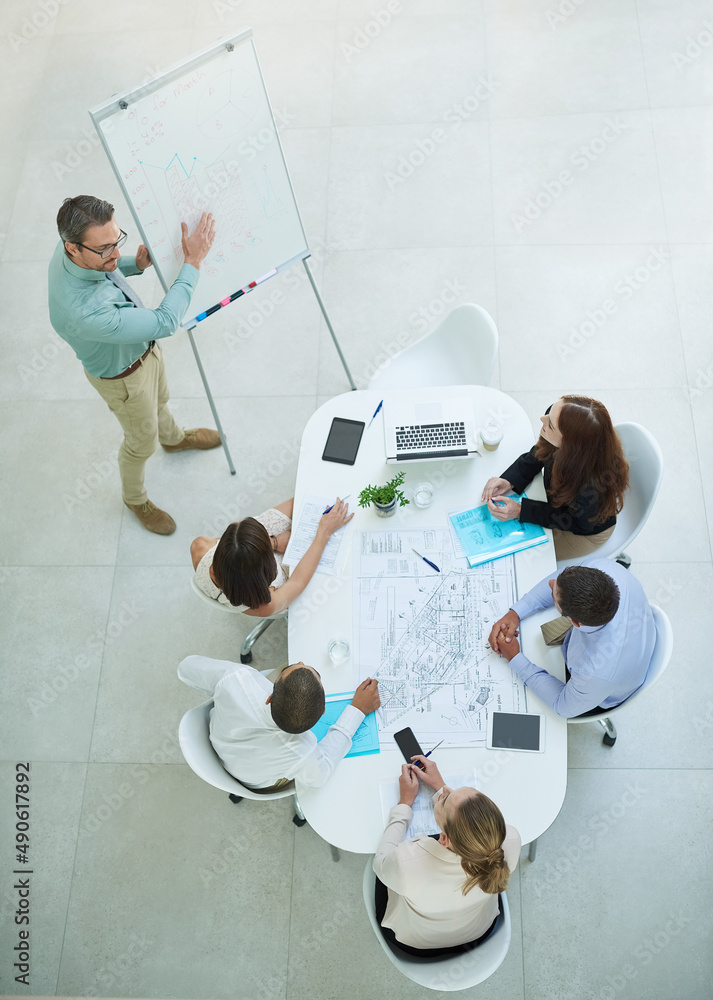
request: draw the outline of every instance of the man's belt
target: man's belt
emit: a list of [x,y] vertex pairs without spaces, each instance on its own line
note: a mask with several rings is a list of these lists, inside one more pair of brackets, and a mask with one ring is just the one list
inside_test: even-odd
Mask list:
[[144,354],[127,368],[125,371],[117,375],[109,377],[102,377],[103,379],[110,380],[122,379],[130,375],[137,370],[140,365],[147,357],[152,350],[155,344],[155,341],[151,341],[148,348]]

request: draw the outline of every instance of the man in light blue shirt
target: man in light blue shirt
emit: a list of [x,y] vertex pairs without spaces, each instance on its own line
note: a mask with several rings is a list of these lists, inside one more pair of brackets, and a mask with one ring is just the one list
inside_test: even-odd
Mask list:
[[[652,612],[640,583],[623,567],[609,559],[590,557],[579,566],[567,567],[552,578],[545,578],[514,605],[503,618],[494,625],[490,635],[490,647],[505,656],[513,669],[540,699],[562,716],[571,718],[599,708],[605,710],[621,703],[637,690],[644,681],[655,645],[656,631]],[[564,683],[530,661],[521,651],[517,638],[519,621],[536,611],[553,605],[563,615],[571,618],[572,626],[561,647],[570,678]]]
[[91,195],[65,199],[56,219],[61,239],[49,266],[49,317],[56,332],[69,344],[84,367],[86,377],[118,419],[125,434],[118,456],[124,502],[147,529],[160,534],[171,534],[176,528],[172,518],[149,501],[144,485],[144,465],[159,443],[168,451],[215,448],[221,444],[217,431],[203,428],[184,431],[177,426],[167,406],[169,396],[161,351],[156,342],[175,333],[187,310],[199,277],[200,266],[215,238],[212,216],[204,214],[191,236],[182,222],[182,244],[184,263],[170,289],[157,309],[147,310],[124,276],[141,274],[152,263],[147,247],[139,246],[136,256],[122,257],[119,250],[127,238],[114,219],[114,206]]

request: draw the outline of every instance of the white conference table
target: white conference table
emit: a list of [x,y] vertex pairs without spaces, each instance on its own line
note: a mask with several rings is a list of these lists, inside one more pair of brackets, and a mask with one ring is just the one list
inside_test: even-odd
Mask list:
[[[534,443],[532,425],[520,405],[500,391],[484,386],[448,386],[400,390],[354,391],[332,398],[312,415],[303,433],[299,458],[294,510],[297,517],[305,494],[351,495],[348,504],[357,513],[346,528],[348,552],[338,577],[317,572],[303,594],[291,606],[288,621],[289,662],[301,660],[315,668],[321,675],[327,695],[355,689],[351,658],[343,665],[335,668],[328,656],[327,643],[333,636],[347,637],[353,650],[351,540],[355,530],[446,526],[446,512],[478,503],[487,478],[497,476]],[[367,425],[382,396],[385,410],[390,399],[424,400],[465,397],[473,399],[476,429],[491,416],[503,422],[504,438],[497,450],[474,459],[386,465],[382,411],[363,436],[354,466],[322,461],[321,457],[333,417],[363,420]],[[524,845],[537,839],[554,821],[563,803],[566,787],[567,723],[528,691],[528,711],[546,716],[544,753],[534,753],[468,748],[439,748],[434,755],[442,774],[457,773],[475,766],[477,786],[498,804],[507,822],[518,828]],[[356,853],[374,853],[384,829],[379,790],[380,779],[398,777],[403,759],[394,742],[393,749],[382,748],[379,754],[343,759],[324,788],[307,788],[297,783],[300,802],[308,822],[319,835],[334,846]],[[405,496],[422,479],[437,485],[433,506],[423,511],[411,503],[387,519],[379,517],[373,508],[363,509],[356,504],[359,492],[368,484],[380,485],[402,469],[406,470]],[[564,665],[560,648],[546,648],[538,625],[558,614],[551,608],[526,618],[522,626],[523,645],[530,658],[564,680]],[[515,555],[518,593],[522,595],[556,567],[552,541]],[[544,498],[541,483],[533,483],[527,494]]]

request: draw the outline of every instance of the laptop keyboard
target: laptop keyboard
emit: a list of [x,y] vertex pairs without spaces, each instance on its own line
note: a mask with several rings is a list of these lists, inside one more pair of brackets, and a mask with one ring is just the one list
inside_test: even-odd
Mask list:
[[397,458],[415,458],[425,453],[433,457],[468,455],[464,420],[429,424],[395,426]]

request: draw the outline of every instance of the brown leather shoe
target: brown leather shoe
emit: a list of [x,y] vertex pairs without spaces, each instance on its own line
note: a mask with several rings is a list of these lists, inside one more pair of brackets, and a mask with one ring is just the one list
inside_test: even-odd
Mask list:
[[176,524],[169,514],[155,506],[151,501],[147,500],[143,505],[131,505],[125,502],[125,505],[134,513],[145,528],[150,531],[162,535],[170,535],[176,530]]
[[161,445],[168,452],[177,452],[191,449],[204,450],[208,450],[221,446],[221,441],[220,436],[216,430],[205,428],[197,428],[185,430],[185,436],[183,441],[176,445]]

